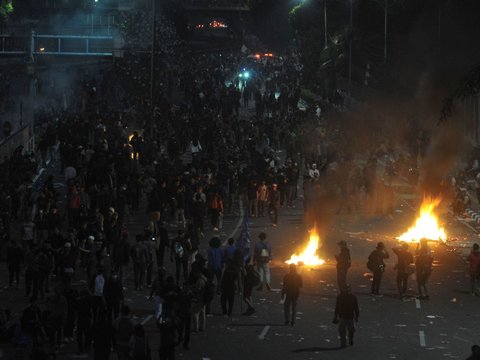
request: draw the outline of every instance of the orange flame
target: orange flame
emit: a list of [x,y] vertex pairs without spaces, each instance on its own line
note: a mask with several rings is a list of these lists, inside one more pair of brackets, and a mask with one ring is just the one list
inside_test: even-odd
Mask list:
[[301,264],[309,266],[318,266],[324,264],[325,262],[324,260],[318,257],[317,252],[321,244],[319,236],[315,225],[314,228],[309,231],[309,239],[308,243],[306,247],[299,255],[293,254],[289,260],[285,261],[285,263],[290,264],[297,264],[295,265]]
[[418,242],[423,238],[433,241],[446,241],[447,237],[445,230],[439,224],[438,218],[435,213],[435,209],[439,206],[442,198],[438,197],[434,199],[430,198],[424,198],[420,210],[419,215],[414,224],[407,232],[398,237],[398,240],[406,242]]

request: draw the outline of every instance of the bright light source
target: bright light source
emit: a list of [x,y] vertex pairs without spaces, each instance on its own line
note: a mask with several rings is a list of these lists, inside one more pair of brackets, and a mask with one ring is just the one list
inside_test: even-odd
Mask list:
[[243,78],[243,74],[241,72],[239,75],[239,78]]
[[246,70],[243,74],[244,77],[248,79],[250,76],[249,72],[247,71]]
[[42,46],[39,50],[41,51],[39,52],[44,52],[45,50],[44,46],[43,48]]

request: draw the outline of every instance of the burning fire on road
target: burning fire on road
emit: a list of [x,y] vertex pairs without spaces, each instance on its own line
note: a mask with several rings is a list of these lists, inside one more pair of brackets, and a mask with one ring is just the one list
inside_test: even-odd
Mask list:
[[300,254],[293,254],[289,260],[285,261],[285,263],[290,264],[302,265],[311,266],[318,266],[324,264],[325,262],[324,260],[318,257],[318,250],[321,244],[319,236],[315,225],[314,228],[309,231],[309,240],[307,245],[304,249]]
[[423,238],[427,239],[430,241],[447,241],[447,236],[445,230],[439,224],[438,217],[435,212],[435,209],[441,204],[441,197],[434,198],[424,198],[420,208],[419,214],[413,226],[408,229],[408,231],[396,238],[404,242],[419,242]]

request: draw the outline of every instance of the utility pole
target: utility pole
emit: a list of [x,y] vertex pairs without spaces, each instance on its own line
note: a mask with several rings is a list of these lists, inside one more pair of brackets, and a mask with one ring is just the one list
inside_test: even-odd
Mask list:
[[384,63],[386,66],[387,60],[387,33],[388,15],[388,0],[385,0],[385,2],[384,7],[385,5],[384,14]]
[[353,27],[353,0],[350,0],[350,28],[349,49],[349,55],[348,76],[348,88],[349,96],[351,93],[352,71],[352,47]]
[[151,55],[150,78],[150,100],[151,112],[153,118],[154,98],[154,68],[155,64],[156,32],[156,0],[152,0],[152,12],[153,16],[152,33]]

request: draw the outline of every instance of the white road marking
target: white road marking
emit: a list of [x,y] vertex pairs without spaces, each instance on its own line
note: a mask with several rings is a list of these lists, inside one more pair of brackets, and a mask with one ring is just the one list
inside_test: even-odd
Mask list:
[[151,314],[147,316],[141,323],[141,325],[145,325],[149,320],[150,322],[150,319],[154,316]]
[[210,358],[203,357],[202,360],[210,360]]
[[266,325],[258,337],[259,340],[264,340],[265,336],[269,330],[270,328],[270,326],[268,325]]
[[424,331],[420,330],[419,333],[419,337],[420,345],[421,347],[425,347],[426,346],[426,342],[425,335]]
[[229,236],[225,240],[223,243],[224,246],[229,238],[234,238],[235,236],[235,235],[242,224],[243,222],[244,214],[244,210],[243,203],[240,199],[239,205],[240,209],[241,209],[239,218],[236,226]]
[[421,308],[421,304],[419,299],[415,299],[416,308],[419,309]]

